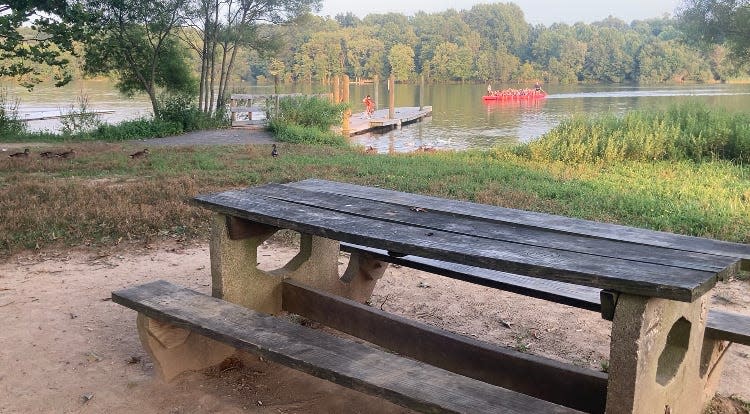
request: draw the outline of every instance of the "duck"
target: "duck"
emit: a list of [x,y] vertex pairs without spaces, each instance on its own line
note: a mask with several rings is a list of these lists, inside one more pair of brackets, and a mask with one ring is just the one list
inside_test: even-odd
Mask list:
[[24,152],[21,152],[10,154],[9,157],[14,158],[28,158],[29,156],[30,151],[29,148],[25,148]]
[[51,151],[45,151],[40,153],[40,157],[45,158],[55,158],[59,156],[60,155],[56,153]]
[[271,156],[275,158],[279,156],[279,155],[276,144],[274,144],[273,143],[272,148]]
[[377,149],[371,146],[367,146],[365,149],[365,153],[377,153]]
[[428,147],[420,145],[415,151],[416,152],[434,152],[437,150],[433,147]]
[[62,158],[69,159],[75,158],[75,151],[72,149],[68,149],[70,150],[60,153],[58,153],[57,156]]
[[129,157],[133,159],[138,158],[144,158],[148,156],[149,152],[148,148],[145,149],[134,153],[129,155]]

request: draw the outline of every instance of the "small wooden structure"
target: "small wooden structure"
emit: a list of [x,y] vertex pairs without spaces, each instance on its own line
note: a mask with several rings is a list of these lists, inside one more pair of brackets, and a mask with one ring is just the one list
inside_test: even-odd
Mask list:
[[[699,413],[715,391],[728,341],[747,343],[750,333],[750,318],[711,310],[707,294],[718,281],[750,267],[750,246],[373,188],[320,180],[309,180],[282,185],[275,184],[196,197],[195,203],[215,211],[211,233],[212,298],[164,283],[151,284],[113,293],[114,301],[139,310],[139,333],[162,375],[169,378],[184,370],[213,365],[232,352],[225,344],[254,352],[291,367],[423,412],[520,413],[606,412],[610,414]],[[559,286],[544,290],[544,282],[581,287],[577,302],[612,321],[609,374],[605,374],[481,342],[392,315],[364,305],[388,264],[404,257],[411,266],[419,257],[448,263],[431,267],[436,273],[496,288],[511,288],[520,293],[554,298]],[[257,268],[258,247],[280,228],[301,232],[301,252],[282,268],[268,273]],[[392,350],[395,354],[284,322],[273,315],[292,312]],[[347,270],[339,275],[338,264],[342,241],[352,253]],[[591,296],[599,292],[598,305]]]
[[[294,93],[290,94],[232,94],[230,98],[230,103],[229,107],[231,123],[231,127],[248,127],[261,125],[265,125],[270,117],[275,113],[279,106],[279,101],[284,98],[290,98],[306,96],[323,97],[328,99],[332,99],[332,94],[315,94],[307,95],[299,93]],[[252,115],[259,113],[264,115],[260,117]]]

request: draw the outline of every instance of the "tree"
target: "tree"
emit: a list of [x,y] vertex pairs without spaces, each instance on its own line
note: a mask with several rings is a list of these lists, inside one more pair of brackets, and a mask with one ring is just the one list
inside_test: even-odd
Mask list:
[[391,69],[391,74],[395,75],[396,80],[406,80],[414,73],[414,52],[411,47],[403,44],[397,44],[392,47],[390,52],[388,55],[388,59]]
[[185,13],[186,20],[190,22],[192,28],[201,32],[202,44],[194,44],[193,48],[201,58],[199,106],[207,113],[214,113],[214,104],[221,109],[226,101],[232,72],[239,51],[244,48],[253,50],[261,54],[269,54],[279,48],[274,31],[264,26],[291,24],[297,19],[308,14],[313,9],[319,8],[320,0],[192,0],[197,3]]
[[[66,55],[76,55],[74,40],[84,37],[81,27],[83,16],[78,6],[69,6],[65,0],[15,0],[0,4],[0,77],[13,77],[30,90],[37,84],[44,80],[42,76],[42,67],[52,69],[52,75],[56,86],[62,86],[70,81],[72,77],[69,67],[70,60]],[[23,27],[24,23],[32,23]]]
[[747,60],[750,56],[750,4],[750,0],[685,0],[677,14],[680,27],[689,39],[700,44],[722,44],[726,42],[734,53],[736,58]]
[[160,0],[144,2],[133,0],[94,0],[86,6],[94,15],[92,29],[99,33],[86,44],[86,71],[91,74],[116,74],[118,81],[118,88],[128,95],[140,90],[148,94],[155,118],[159,116],[158,87],[175,92],[194,92],[194,85],[191,74],[185,62],[186,57],[174,34],[175,27],[182,22],[179,12],[186,7],[186,0]]

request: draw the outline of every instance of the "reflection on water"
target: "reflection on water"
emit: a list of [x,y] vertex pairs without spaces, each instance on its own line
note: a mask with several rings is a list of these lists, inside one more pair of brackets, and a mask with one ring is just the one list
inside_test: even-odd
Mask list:
[[[540,136],[574,114],[622,113],[630,109],[661,108],[687,101],[700,101],[710,106],[721,107],[731,111],[750,111],[750,85],[680,85],[651,87],[586,85],[564,86],[544,86],[549,95],[546,99],[484,102],[481,98],[486,93],[486,85],[457,84],[452,85],[426,85],[424,92],[424,104],[433,106],[433,116],[425,121],[416,123],[382,134],[365,134],[351,138],[355,144],[374,147],[380,152],[394,151],[399,152],[412,151],[420,146],[448,149],[486,148],[505,143],[526,142]],[[150,104],[145,94],[129,99],[119,94],[108,81],[86,79],[62,88],[39,86],[31,93],[19,88],[11,88],[10,95],[19,98],[22,117],[31,117],[41,114],[59,114],[74,105],[77,97],[83,92],[89,96],[89,109],[99,111],[114,111],[101,116],[107,123],[151,115]],[[375,100],[378,108],[387,106],[388,93],[385,82],[376,90],[373,84],[352,85],[350,92],[353,113],[364,111],[363,97],[369,93]],[[395,90],[395,106],[419,106],[419,85],[398,85]],[[323,85],[283,85],[279,92],[322,93],[328,89]],[[59,121],[36,121],[29,123],[31,130],[59,128]],[[273,86],[241,87],[243,93],[272,93]],[[530,85],[511,85],[516,88]],[[499,89],[505,85],[492,85]]]

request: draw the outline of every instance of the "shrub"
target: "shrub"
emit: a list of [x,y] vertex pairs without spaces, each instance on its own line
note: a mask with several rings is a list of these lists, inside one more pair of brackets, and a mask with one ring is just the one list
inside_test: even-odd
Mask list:
[[158,119],[165,122],[180,124],[184,132],[204,129],[208,129],[226,127],[230,124],[223,106],[220,105],[216,115],[212,116],[206,114],[200,110],[189,95],[181,94],[176,95],[165,95],[160,98],[160,106]]
[[269,129],[279,140],[287,142],[332,145],[345,145],[343,137],[331,131],[331,127],[340,124],[347,105],[342,103],[338,104],[332,103],[327,99],[299,96],[301,97],[285,98],[280,100],[276,111],[268,111],[275,114],[269,123]]
[[84,133],[96,129],[101,123],[99,113],[89,111],[88,106],[89,102],[89,98],[87,94],[83,93],[76,98],[76,103],[70,105],[68,111],[64,112],[61,110],[61,116],[60,120],[62,128],[63,135],[71,135]]

